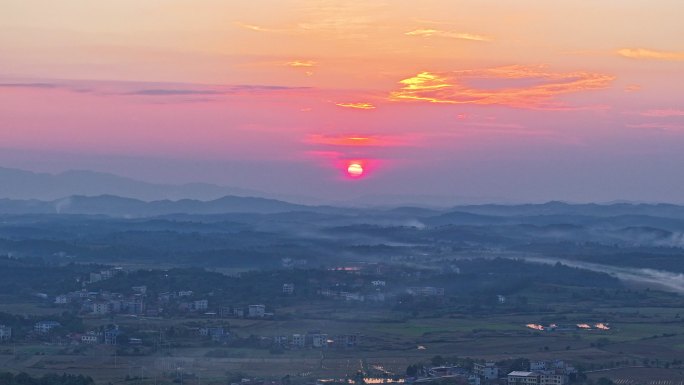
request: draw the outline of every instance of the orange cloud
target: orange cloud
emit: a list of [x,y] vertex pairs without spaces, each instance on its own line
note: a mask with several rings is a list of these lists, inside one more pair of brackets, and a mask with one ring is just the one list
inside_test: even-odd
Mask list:
[[663,61],[679,61],[684,60],[684,52],[668,51],[663,51],[646,49],[640,48],[625,48],[617,51],[617,54],[623,57],[638,59],[665,60]]
[[375,109],[376,107],[372,104],[370,103],[359,102],[355,103],[336,103],[337,106],[348,108],[361,109],[366,110]]
[[299,68],[301,67],[308,68],[316,66],[318,64],[314,61],[306,60],[295,60],[293,61],[287,62],[285,65],[292,67]]
[[[507,66],[486,69],[462,70],[445,73],[423,72],[399,82],[403,86],[398,90],[390,93],[389,99],[393,101],[420,101],[433,103],[460,104],[501,105],[520,108],[555,109],[559,110],[574,109],[553,100],[558,95],[606,88],[615,77],[605,74],[582,72],[559,73],[546,71],[543,66]],[[479,82],[490,83],[490,87],[472,85]]]
[[482,35],[467,33],[448,31],[432,29],[418,29],[411,31],[404,33],[409,36],[430,37],[438,37],[458,39],[462,40],[479,41],[491,41],[491,38]]
[[358,135],[350,135],[330,136],[317,134],[315,135],[310,135],[305,141],[310,144],[331,146],[354,147],[390,147],[407,145],[407,138],[402,138],[394,136],[370,135],[372,136]]
[[684,116],[684,110],[676,109],[654,109],[641,112],[640,115],[650,117],[677,117]]

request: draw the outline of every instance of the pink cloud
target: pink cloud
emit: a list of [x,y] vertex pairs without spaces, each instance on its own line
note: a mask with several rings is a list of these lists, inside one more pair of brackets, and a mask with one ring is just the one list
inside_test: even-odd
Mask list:
[[641,116],[652,117],[679,117],[684,116],[684,110],[680,109],[652,109],[650,110],[644,111],[640,113]]

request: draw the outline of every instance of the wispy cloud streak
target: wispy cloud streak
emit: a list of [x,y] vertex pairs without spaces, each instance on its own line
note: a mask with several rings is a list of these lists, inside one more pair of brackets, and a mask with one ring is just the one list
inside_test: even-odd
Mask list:
[[342,107],[347,108],[358,109],[367,110],[371,110],[377,108],[373,104],[364,102],[356,102],[354,103],[336,103],[336,105]]
[[680,61],[684,60],[684,52],[672,51],[667,51],[647,49],[639,48],[624,48],[617,51],[618,55],[623,57],[635,59],[648,59],[652,60],[675,61]]
[[433,29],[417,29],[412,31],[406,32],[405,35],[412,36],[425,37],[423,38],[432,37],[436,37],[457,39],[462,40],[477,41],[482,42],[491,41],[492,39],[488,37],[483,35],[470,33],[450,31],[441,30]]
[[641,116],[652,117],[679,117],[684,116],[684,110],[678,109],[652,109],[650,110],[644,111],[640,113]]

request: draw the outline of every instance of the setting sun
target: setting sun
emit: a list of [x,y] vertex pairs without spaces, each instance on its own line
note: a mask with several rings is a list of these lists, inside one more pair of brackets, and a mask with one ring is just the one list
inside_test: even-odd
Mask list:
[[357,163],[353,163],[348,166],[347,171],[348,175],[352,177],[359,177],[363,175],[364,171],[363,167],[359,164]]

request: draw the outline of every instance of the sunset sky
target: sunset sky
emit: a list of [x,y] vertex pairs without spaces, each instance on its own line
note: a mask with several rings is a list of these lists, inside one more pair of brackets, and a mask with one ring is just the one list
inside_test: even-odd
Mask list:
[[554,200],[607,202],[617,200],[684,202],[684,4],[680,1],[490,1],[424,0],[418,1],[179,0],[3,0],[0,5],[0,166],[50,172],[80,169],[110,172],[147,181],[169,183],[204,182],[340,201],[364,195],[432,196],[454,201],[536,202]]

